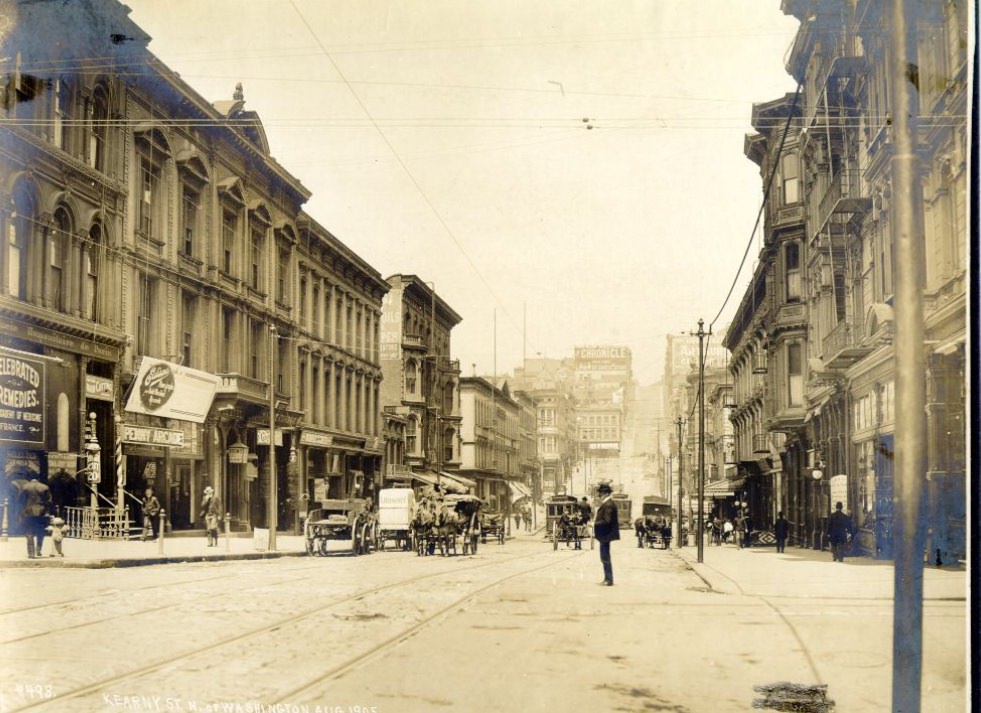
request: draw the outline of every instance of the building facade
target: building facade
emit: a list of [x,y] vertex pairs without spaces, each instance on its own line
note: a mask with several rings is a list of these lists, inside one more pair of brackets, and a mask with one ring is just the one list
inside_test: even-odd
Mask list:
[[[198,505],[204,486],[214,486],[236,530],[262,526],[294,531],[310,503],[329,494],[361,494],[370,490],[381,458],[379,332],[382,297],[389,288],[376,271],[301,210],[310,193],[271,157],[260,119],[246,108],[240,86],[231,100],[209,103],[147,50],[148,37],[127,18],[128,8],[113,0],[85,0],[64,8],[18,3],[3,53],[14,59],[4,81],[0,135],[0,220],[5,238],[1,246],[0,311],[4,356],[42,365],[34,413],[43,434],[0,438],[5,484],[27,471],[55,484],[61,508],[98,503],[104,534],[120,535],[122,512],[136,520],[143,489],[152,488],[163,503],[171,529],[201,527]],[[93,430],[102,450],[83,462],[87,428]],[[44,42],[38,27],[61,28],[57,45]],[[80,469],[95,459],[102,466],[98,483]]]
[[[823,547],[826,517],[840,500],[858,528],[857,547],[869,556],[892,557],[893,458],[897,420],[895,350],[893,344],[896,226],[893,219],[891,94],[887,56],[891,34],[888,4],[879,0],[853,0],[832,5],[808,0],[783,0],[783,11],[802,22],[787,60],[787,70],[799,83],[799,93],[753,108],[757,134],[747,138],[746,155],[759,164],[766,192],[765,239],[759,267],[725,341],[731,351],[736,408],[733,415],[740,461],[748,455],[746,444],[758,439],[775,467],[771,483],[774,508],[783,509],[791,522],[793,539],[804,546]],[[967,11],[963,3],[924,4],[917,27],[919,97],[918,146],[920,156],[925,267],[923,337],[927,350],[927,471],[924,475],[928,552],[949,563],[965,554],[965,364],[967,277]]]
[[522,405],[512,397],[507,381],[473,376],[460,378],[461,430],[461,459],[460,474],[476,482],[475,494],[489,503],[491,508],[505,513],[509,512],[512,495],[511,484],[522,482],[521,425]]
[[463,319],[438,296],[432,286],[414,275],[397,274],[387,278],[390,290],[385,296],[382,309],[381,364],[385,379],[381,390],[385,411],[405,417],[404,463],[392,463],[386,477],[392,484],[409,482],[414,477],[429,483],[443,471],[459,469],[460,463],[460,362],[451,358],[451,331]]

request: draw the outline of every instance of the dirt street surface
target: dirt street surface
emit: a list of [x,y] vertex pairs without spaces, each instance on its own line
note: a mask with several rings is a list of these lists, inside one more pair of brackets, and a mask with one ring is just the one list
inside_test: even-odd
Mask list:
[[[818,552],[812,557],[708,548],[704,564],[690,565],[688,553],[638,549],[627,531],[613,549],[616,586],[602,588],[598,551],[558,549],[530,534],[480,548],[475,556],[427,557],[391,550],[365,556],[176,564],[109,570],[0,569],[0,711],[204,711],[390,713],[422,711],[557,710],[724,712],[753,710],[754,686],[784,682],[826,685],[838,712],[888,709],[892,610],[882,568],[825,562]],[[927,588],[924,711],[965,710],[964,620],[963,573],[950,572]],[[823,593],[821,581],[854,578],[851,586]]]

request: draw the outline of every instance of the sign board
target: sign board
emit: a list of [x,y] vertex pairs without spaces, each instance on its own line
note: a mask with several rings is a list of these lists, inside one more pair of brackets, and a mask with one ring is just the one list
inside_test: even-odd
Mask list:
[[0,442],[8,442],[26,446],[30,445],[43,446],[45,441],[44,420],[46,362],[42,359],[0,348]]
[[268,528],[254,528],[253,537],[253,546],[256,551],[264,551],[268,550],[269,544],[269,538],[270,532]]
[[112,380],[110,379],[89,374],[85,374],[85,389],[87,398],[111,401],[114,401],[114,385]]
[[122,438],[123,442],[167,447],[182,446],[185,440],[183,431],[164,428],[124,424]]
[[201,423],[203,423],[210,408],[220,379],[215,375],[162,360],[143,356],[139,370],[126,405],[126,411]]
[[[260,446],[269,446],[269,429],[256,429],[256,443]],[[283,429],[277,427],[275,431],[276,436],[275,443],[276,446],[283,446]]]
[[837,502],[842,502],[844,511],[848,512],[848,477],[844,473],[831,477],[829,481],[830,491],[830,509],[833,511]]
[[62,471],[74,477],[78,469],[78,454],[69,452],[58,452],[50,451],[47,455],[49,477],[54,474]]

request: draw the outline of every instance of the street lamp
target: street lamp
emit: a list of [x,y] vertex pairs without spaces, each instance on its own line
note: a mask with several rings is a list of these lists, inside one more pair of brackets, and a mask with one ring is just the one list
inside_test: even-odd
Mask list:
[[89,412],[89,431],[84,448],[87,455],[87,481],[90,485],[90,505],[94,513],[98,507],[97,496],[97,486],[101,481],[101,447],[98,441],[96,430],[96,412]]

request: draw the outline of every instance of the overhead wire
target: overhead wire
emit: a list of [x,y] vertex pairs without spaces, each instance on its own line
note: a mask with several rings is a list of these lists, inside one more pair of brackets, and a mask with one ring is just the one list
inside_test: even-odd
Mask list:
[[783,130],[774,161],[774,170],[770,171],[763,192],[764,196],[748,241],[738,268],[725,298],[717,313],[708,325],[710,330],[722,314],[736,286],[752,245],[762,217],[770,199],[770,190],[774,179],[777,173],[776,167],[779,163],[790,127],[793,120],[803,83],[798,82]]
[[321,48],[323,53],[339,76],[343,79],[352,96],[369,119],[377,132],[392,153],[401,168],[437,220],[496,302],[500,305],[505,314],[519,332],[520,327],[504,306],[503,302],[474,262],[428,195],[402,158],[386,134],[376,122],[372,114],[359,95],[347,81],[346,76],[333,58],[328,50],[316,34],[304,15],[297,6],[294,0],[290,0],[290,4],[302,22]]

